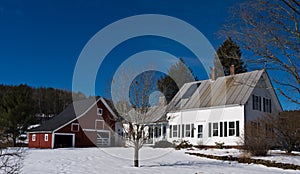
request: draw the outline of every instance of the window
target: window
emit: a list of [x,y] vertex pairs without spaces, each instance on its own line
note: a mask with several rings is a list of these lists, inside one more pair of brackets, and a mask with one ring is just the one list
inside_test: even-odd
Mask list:
[[44,139],[44,141],[48,141],[48,134],[45,134]]
[[177,125],[173,125],[173,137],[177,137],[178,132],[177,131]]
[[172,125],[170,125],[169,130],[170,130],[169,137],[172,138]]
[[198,136],[196,137],[200,138],[203,138],[203,125],[198,125]]
[[235,134],[235,122],[229,122],[229,136],[234,136]]
[[98,130],[104,130],[105,128],[104,120],[96,119],[95,122],[95,129]]
[[79,124],[77,123],[72,123],[71,126],[71,131],[74,132],[78,132],[79,130]]
[[213,123],[213,136],[218,136],[218,123]]
[[32,141],[36,141],[36,134],[32,134]]
[[261,97],[259,96],[253,95],[252,98],[253,106],[253,110],[257,110],[261,111]]
[[166,125],[163,125],[163,135],[165,138],[166,132]]
[[227,137],[227,122],[224,122],[224,137]]
[[186,134],[185,135],[186,137],[190,137],[190,124],[186,124],[185,131]]
[[161,127],[162,126],[159,125],[155,126],[155,130],[154,135],[156,138],[161,136]]
[[149,137],[150,139],[153,138],[153,127],[151,126],[149,126]]
[[263,111],[266,112],[271,113],[271,99],[263,98]]
[[103,113],[103,109],[101,108],[97,108],[97,115],[101,116]]

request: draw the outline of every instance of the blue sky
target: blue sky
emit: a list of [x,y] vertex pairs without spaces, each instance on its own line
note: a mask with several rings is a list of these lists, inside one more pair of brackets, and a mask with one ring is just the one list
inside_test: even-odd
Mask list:
[[[35,87],[51,87],[71,90],[73,73],[78,58],[86,43],[100,30],[111,23],[130,16],[144,14],[161,14],[175,17],[184,21],[196,27],[209,41],[215,49],[223,42],[224,38],[218,38],[216,33],[223,25],[228,15],[228,9],[240,1],[226,1],[222,0],[206,1],[192,0],[194,1],[164,0],[155,0],[151,1],[147,0],[118,0],[105,1],[63,0],[59,1],[47,0],[40,1],[24,0],[0,0],[0,84],[14,85],[25,84]],[[168,52],[177,57],[183,57],[189,66],[191,66],[196,75],[201,79],[208,78],[197,62],[195,64],[191,58],[195,56],[190,51],[179,44],[170,40],[156,37],[139,37],[127,41],[121,44],[112,51],[106,58],[101,67],[101,72],[98,72],[96,87],[96,94],[105,96],[107,92],[107,83],[111,78],[119,65],[130,56],[141,51],[149,50],[153,49]]]

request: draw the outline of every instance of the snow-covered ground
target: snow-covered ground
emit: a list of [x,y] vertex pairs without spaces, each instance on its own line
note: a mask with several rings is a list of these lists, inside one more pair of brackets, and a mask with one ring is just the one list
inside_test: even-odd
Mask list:
[[290,170],[286,170],[275,168],[269,168],[261,165],[249,164],[240,164],[236,162],[219,161],[211,159],[201,158],[184,154],[185,150],[176,151],[172,149],[155,149],[148,147],[144,147],[140,153],[140,168],[136,168],[132,167],[132,155],[133,149],[129,148],[99,148],[57,149],[29,149],[26,157],[24,161],[23,174],[86,174],[84,173],[92,174],[133,174],[131,173],[148,174],[158,173],[167,174],[228,174],[241,173],[258,174],[262,173],[267,174],[298,173],[300,174],[300,171]]

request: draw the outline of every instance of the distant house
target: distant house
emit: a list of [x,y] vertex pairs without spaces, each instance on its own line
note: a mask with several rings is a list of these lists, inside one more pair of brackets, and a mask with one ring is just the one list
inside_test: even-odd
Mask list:
[[241,137],[243,136],[245,123],[267,114],[277,115],[282,109],[273,87],[265,70],[259,70],[250,72],[222,77],[195,82],[187,83],[183,86],[168,105],[167,122],[167,129],[165,128],[166,124],[165,122],[158,123],[153,126],[154,129],[150,138],[154,137],[151,143],[162,139],[162,138],[171,142],[175,140],[187,140],[193,144],[198,145],[211,146],[215,146],[216,142],[223,143],[228,146],[237,146],[241,141]]
[[28,146],[31,148],[47,148],[70,147],[82,147],[105,146],[114,146],[119,144],[118,137],[116,134],[117,132],[121,133],[122,129],[117,121],[118,117],[116,112],[113,110],[109,101],[101,97],[96,100],[94,99],[90,99],[74,102],[67,107],[63,112],[51,119],[45,122],[40,126],[36,128],[30,130],[28,138],[29,138]]

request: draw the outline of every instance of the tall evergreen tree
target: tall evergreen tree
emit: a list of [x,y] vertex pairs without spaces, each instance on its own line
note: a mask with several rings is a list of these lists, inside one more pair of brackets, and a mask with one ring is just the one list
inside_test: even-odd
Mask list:
[[[235,69],[235,74],[246,72],[247,72],[247,70],[246,65],[241,57],[241,52],[240,48],[237,44],[237,43],[232,40],[229,36],[217,50],[217,56],[214,61],[214,63],[216,71],[216,77],[222,76],[222,71],[223,69],[224,73],[225,76],[230,75],[230,66],[233,65],[234,65]],[[222,67],[219,66],[221,65],[217,63],[217,58],[219,59],[222,66]]]
[[[193,73],[191,69],[187,66],[186,65],[184,61],[180,58],[178,62],[174,65],[172,65],[168,71],[168,75],[162,76],[157,82],[157,86],[159,90],[163,93],[166,99],[167,103],[169,103],[173,98],[182,86],[186,83],[191,82],[197,80],[197,78]],[[176,79],[176,82],[173,80]],[[173,77],[174,79],[171,78]]]
[[21,85],[19,86],[13,87],[8,90],[4,95],[2,98],[0,105],[0,121],[1,129],[0,131],[5,134],[10,134],[12,139],[13,139],[13,145],[16,146],[16,140],[18,136],[22,133],[27,130],[27,128],[33,121],[33,108],[32,110],[33,101],[31,97],[32,93],[32,88],[29,87],[25,85]]

